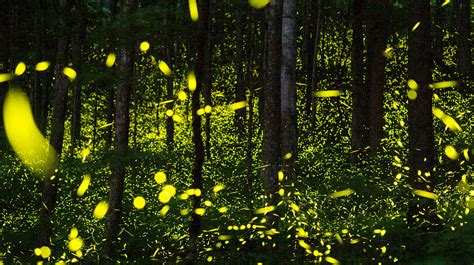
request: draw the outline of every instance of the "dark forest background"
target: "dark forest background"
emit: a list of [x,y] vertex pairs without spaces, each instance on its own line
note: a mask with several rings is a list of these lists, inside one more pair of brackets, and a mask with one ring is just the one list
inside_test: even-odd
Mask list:
[[399,263],[404,264],[466,264],[474,262],[473,181],[474,138],[473,115],[472,3],[468,0],[188,0],[0,0],[0,127],[0,264],[25,263],[157,263],[284,264],[288,263],[363,264]]

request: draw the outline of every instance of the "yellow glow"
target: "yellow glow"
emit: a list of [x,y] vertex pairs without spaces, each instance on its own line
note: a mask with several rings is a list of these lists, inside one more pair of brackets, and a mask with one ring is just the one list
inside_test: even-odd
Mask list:
[[225,187],[225,185],[224,185],[218,184],[220,185],[215,185],[217,186],[213,187],[213,192],[216,193],[224,189]]
[[93,217],[99,220],[100,220],[104,218],[109,208],[109,204],[105,201],[100,201],[96,206],[93,212]]
[[196,208],[194,212],[196,214],[201,216],[204,215],[206,210],[203,208]]
[[458,82],[456,81],[442,81],[444,82],[439,82],[431,84],[430,85],[429,87],[433,89],[445,88],[454,87],[458,86]]
[[77,74],[75,70],[69,67],[65,67],[63,70],[63,74],[67,76],[71,82],[72,81],[77,77]]
[[145,41],[143,42],[141,42],[139,47],[142,52],[147,52],[149,50],[150,46],[149,42]]
[[170,76],[171,74],[171,70],[167,63],[163,61],[159,61],[159,68],[162,72],[164,74],[167,76]]
[[82,197],[84,195],[88,188],[90,184],[91,178],[90,174],[86,174],[83,179],[83,180],[77,190],[77,195],[78,197]]
[[329,262],[327,263],[336,264],[340,264],[340,262],[336,259],[329,256],[326,256],[325,259],[325,261]]
[[245,108],[247,104],[246,105],[246,101],[239,101],[241,102],[236,102],[231,104],[229,107],[232,111],[234,111],[240,109]]
[[263,8],[271,2],[271,0],[249,0],[248,2],[253,8],[257,9],[261,9]]
[[76,227],[72,227],[70,232],[68,236],[68,239],[71,240],[77,237],[78,235],[78,229]]
[[269,206],[261,208],[255,210],[254,213],[257,214],[266,214],[266,213],[274,211],[277,208],[274,206]]
[[145,199],[141,196],[137,196],[135,199],[134,197],[133,204],[136,209],[142,209],[144,208],[146,203]]
[[165,116],[172,117],[174,113],[174,111],[170,109],[169,109],[167,110],[166,110],[165,114],[167,115]]
[[447,157],[452,160],[457,160],[459,156],[459,155],[455,148],[451,145],[447,145],[444,150]]
[[13,80],[13,75],[12,75],[8,73],[2,73],[4,74],[0,74],[0,83],[10,81],[12,78]]
[[13,149],[23,163],[35,174],[41,176],[52,176],[57,168],[57,155],[55,150],[43,136],[36,126],[31,109],[28,98],[20,89],[12,89],[7,92],[5,99],[3,108],[5,129],[7,137]]
[[338,90],[326,90],[322,91],[319,91],[315,92],[315,96],[318,97],[336,97],[341,95],[342,93],[342,91]]
[[407,95],[410,100],[415,100],[417,97],[417,92],[414,90],[408,90]]
[[410,89],[417,90],[419,87],[416,81],[412,79],[409,79],[407,83],[407,84]]
[[204,108],[201,108],[197,110],[197,115],[200,116],[204,115],[205,113],[205,112]]
[[79,237],[73,239],[68,243],[68,247],[71,252],[75,252],[81,249],[83,245],[83,240]]
[[25,72],[26,68],[26,64],[24,62],[20,62],[16,67],[14,72],[15,74],[15,75],[19,76],[23,74]]
[[228,207],[223,206],[223,207],[218,208],[219,213],[224,213],[228,211]]
[[207,113],[208,114],[212,112],[212,107],[209,105],[207,105],[207,107],[206,105],[204,109],[205,113]]
[[355,192],[351,189],[347,189],[345,190],[344,190],[332,193],[330,196],[333,198],[341,197],[343,196],[347,196],[352,194]]
[[444,0],[446,1],[442,3],[441,6],[442,7],[443,7],[450,3],[450,0]]
[[418,196],[427,198],[435,200],[437,199],[437,195],[434,193],[422,190],[414,190],[413,193],[414,194]]
[[116,59],[116,55],[114,53],[110,53],[107,57],[106,61],[105,63],[106,67],[110,68],[111,67],[115,64]]
[[37,63],[35,67],[35,70],[38,71],[44,71],[48,69],[50,65],[50,63],[46,61],[42,61],[42,62]]
[[187,96],[185,92],[183,91],[178,92],[178,96],[177,94],[179,100],[181,101],[185,101],[187,98]]
[[168,212],[170,208],[170,206],[168,205],[164,205],[160,211],[160,215],[165,216]]
[[177,123],[184,123],[184,119],[180,116],[175,114],[172,116],[173,121]]
[[41,257],[45,259],[50,257],[51,253],[51,249],[47,246],[42,246],[40,249]]
[[417,22],[413,27],[411,31],[413,32],[414,31],[418,28],[421,23],[422,22]]
[[190,16],[193,21],[198,21],[199,17],[197,2],[196,0],[189,0],[189,8]]
[[167,180],[166,174],[163,172],[157,172],[154,177],[154,179],[158,184],[162,184],[166,182]]
[[188,87],[191,92],[195,90],[196,90],[197,84],[196,78],[194,72],[189,72],[187,78],[188,83]]

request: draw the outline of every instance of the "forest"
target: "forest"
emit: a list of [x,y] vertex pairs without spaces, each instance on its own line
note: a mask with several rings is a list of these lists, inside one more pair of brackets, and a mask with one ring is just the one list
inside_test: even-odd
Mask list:
[[470,264],[474,263],[474,107],[472,41],[473,3],[469,0],[45,0],[0,0],[0,264],[111,264],[122,263],[149,264]]

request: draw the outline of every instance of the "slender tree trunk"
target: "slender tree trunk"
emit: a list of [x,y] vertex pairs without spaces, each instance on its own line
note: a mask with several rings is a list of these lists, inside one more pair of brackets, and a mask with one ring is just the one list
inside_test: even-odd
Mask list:
[[315,113],[314,109],[315,101],[314,92],[316,91],[318,82],[318,68],[317,61],[318,57],[319,49],[318,49],[321,36],[321,32],[322,20],[321,16],[322,10],[322,6],[321,4],[322,0],[317,0],[317,12],[316,25],[314,35],[313,52],[311,74],[311,84],[308,84],[307,96],[310,101],[309,105],[310,107],[308,108],[310,112],[309,114],[310,120],[314,127]]
[[[202,92],[204,99],[205,106],[212,106],[212,98],[211,94],[212,88],[212,79],[211,81],[212,73],[212,62],[213,48],[212,27],[212,20],[210,19],[212,15],[212,6],[210,4],[207,17],[208,21],[208,31],[207,48],[204,68],[207,69],[207,73],[203,77],[203,88]],[[205,113],[205,124],[204,128],[206,137],[205,138],[205,156],[209,159],[211,155],[210,153],[211,141],[211,113]]]
[[[118,70],[122,76],[122,80],[117,86],[116,110],[115,115],[115,160],[112,165],[112,173],[109,180],[110,187],[108,200],[109,208],[107,215],[105,233],[106,240],[105,253],[109,259],[117,256],[117,247],[122,211],[122,202],[126,170],[129,147],[130,109],[130,100],[133,83],[133,49],[130,47],[121,47],[119,54]],[[123,0],[122,5],[122,9],[123,13],[127,14],[131,13],[135,6],[135,0]]]
[[[62,152],[64,133],[64,125],[66,114],[68,87],[68,82],[67,78],[63,73],[63,69],[66,65],[69,39],[66,21],[71,9],[70,4],[68,0],[63,0],[60,2],[61,18],[58,34],[58,40],[56,58],[56,64],[55,68],[56,78],[53,113],[52,114],[51,137],[50,141],[52,146],[56,151],[58,156],[58,160],[60,160]],[[49,245],[52,234],[51,220],[57,199],[59,172],[52,176],[46,176],[43,183],[42,198],[42,202],[40,210],[40,231],[39,240],[41,245]]]
[[441,5],[446,1],[444,0],[437,0],[436,3],[436,7],[434,17],[434,42],[435,44],[433,48],[434,48],[435,57],[441,60],[443,59],[444,44],[443,37],[444,37],[443,24],[445,24],[445,8],[447,7],[441,7]]
[[[172,116],[170,116],[166,118],[166,140],[167,146],[169,150],[173,150],[174,148],[174,122],[172,118]],[[173,98],[173,78],[171,77],[167,77],[166,84],[167,99],[170,100]],[[172,53],[173,53],[172,49],[173,48],[168,45],[167,50],[167,57],[168,63],[174,57]],[[173,110],[174,108],[174,102],[171,102],[166,104],[166,109],[169,110]]]
[[363,31],[363,21],[362,17],[363,13],[364,0],[353,0],[352,5],[353,10],[352,25],[353,34],[352,39],[352,81],[353,92],[352,111],[352,138],[351,142],[352,148],[352,160],[356,160],[358,156],[365,148],[369,146],[368,138],[369,128],[369,123],[368,119],[369,115],[368,110],[368,92],[364,85],[364,76],[363,53],[364,48]]
[[285,157],[290,153],[290,157],[284,159],[284,164],[289,172],[294,171],[294,166],[297,156],[297,123],[296,100],[296,29],[296,0],[284,0],[283,5],[282,34],[281,78],[281,116],[282,126],[281,130],[282,156]]
[[[82,69],[83,59],[83,48],[86,36],[86,7],[84,1],[78,1],[78,9],[80,13],[80,16],[74,38],[74,42],[72,44],[72,56],[73,64],[76,69],[76,71],[80,73]],[[73,86],[72,111],[71,134],[71,142],[70,151],[73,156],[74,150],[80,140],[81,130],[81,103],[82,83],[82,78],[80,77],[76,81]]]
[[[418,85],[418,89],[411,91],[416,93],[416,98],[408,102],[408,123],[409,155],[408,162],[410,169],[409,175],[412,188],[418,190],[433,191],[433,171],[435,154],[432,109],[432,91],[428,87],[432,80],[431,74],[433,65],[431,47],[431,25],[430,0],[409,0],[408,5],[411,12],[410,26],[420,21],[419,27],[415,30],[409,33],[408,45],[408,78],[416,81]],[[407,217],[407,222],[410,227],[418,227],[424,223],[428,219],[430,207],[426,203],[422,203],[424,199],[417,197],[412,200],[409,206]]]
[[[280,80],[281,62],[281,43],[282,37],[281,32],[282,0],[274,0],[267,6],[265,11],[267,27],[266,66],[264,74],[264,99],[263,122],[262,164],[265,165],[261,172],[264,183],[265,194],[270,205],[274,205],[276,201],[278,186],[277,174],[280,169],[281,163],[281,88]],[[277,218],[272,212],[267,218],[267,227],[275,227],[277,223]]]
[[[193,179],[192,188],[203,190],[203,186],[202,171],[205,158],[205,153],[202,133],[201,116],[197,115],[197,112],[200,107],[200,96],[204,89],[209,73],[209,64],[207,64],[209,54],[209,37],[210,39],[209,24],[210,19],[209,15],[210,5],[210,0],[203,0],[199,11],[200,17],[200,27],[197,38],[198,42],[197,47],[197,58],[195,67],[195,71],[197,80],[197,86],[192,95],[192,124],[194,151]],[[188,263],[194,263],[197,253],[198,236],[201,232],[201,216],[195,213],[195,209],[200,208],[201,200],[201,196],[193,196],[192,206],[193,210],[189,233],[190,237],[189,242],[187,259]]]
[[[0,52],[0,72],[4,73],[9,71],[10,65],[9,59],[10,57],[9,53],[10,39],[10,19],[9,14],[10,6],[10,0],[0,0],[0,6],[3,6],[0,9],[0,35],[2,39],[0,43],[0,50],[3,52]],[[3,101],[6,93],[8,89],[8,82],[0,83],[0,146],[7,143],[5,135],[4,125],[3,118]]]
[[375,154],[379,148],[381,139],[383,138],[383,127],[384,123],[383,112],[383,94],[385,83],[385,59],[384,52],[387,44],[389,19],[390,13],[390,4],[389,0],[367,0],[368,13],[367,18],[367,86],[369,93],[369,135],[370,153]]
[[457,39],[457,43],[458,49],[457,53],[458,67],[459,71],[463,76],[468,77],[472,77],[472,65],[471,46],[472,40],[470,39],[471,31],[471,7],[470,0],[457,0],[458,4],[457,9],[458,9],[457,26],[457,33],[458,31]]
[[[237,20],[236,31],[236,64],[237,82],[235,90],[235,101],[237,102],[246,101],[244,82],[243,65],[243,54],[244,50],[243,35],[243,22],[242,15],[243,9],[239,6],[236,11]],[[244,124],[246,113],[246,109],[242,108],[235,112],[235,121],[237,133],[241,137],[244,133]]]

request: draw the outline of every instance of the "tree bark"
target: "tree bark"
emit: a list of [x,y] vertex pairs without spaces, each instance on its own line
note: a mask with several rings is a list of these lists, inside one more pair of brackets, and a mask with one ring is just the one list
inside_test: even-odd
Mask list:
[[[197,58],[195,68],[197,82],[197,86],[192,95],[192,124],[194,151],[194,162],[192,174],[193,179],[192,188],[203,190],[203,186],[202,171],[205,158],[205,152],[202,134],[202,121],[201,116],[197,115],[197,112],[200,108],[200,96],[203,91],[207,79],[209,74],[209,63],[207,65],[209,53],[209,37],[210,39],[209,24],[210,19],[209,15],[210,5],[210,0],[203,0],[199,12],[200,16],[199,21],[199,26],[200,28],[197,37],[198,42],[197,47]],[[192,206],[193,210],[189,231],[190,238],[189,240],[187,261],[189,263],[193,263],[197,254],[198,237],[201,232],[201,216],[195,213],[195,209],[200,208],[201,196],[193,196]]]
[[[119,56],[118,69],[122,77],[117,87],[117,92],[115,118],[115,160],[112,165],[112,173],[109,180],[110,187],[108,200],[109,208],[107,215],[105,233],[106,240],[105,253],[108,258],[113,258],[118,254],[116,247],[118,243],[119,229],[122,211],[122,202],[127,162],[127,157],[129,149],[130,109],[130,100],[133,83],[133,67],[134,63],[133,48],[126,46],[131,45],[131,43],[120,48]],[[135,0],[123,0],[122,5],[122,11],[125,15],[131,13],[135,6]]]
[[[66,65],[69,39],[66,21],[71,9],[70,1],[66,0],[62,0],[60,3],[61,17],[58,33],[55,73],[56,73],[56,79],[54,101],[55,103],[53,108],[51,130],[51,137],[50,142],[52,146],[57,152],[58,160],[62,159],[61,158],[64,134],[64,125],[66,113],[68,86],[68,82],[67,77],[63,74],[63,70]],[[40,210],[40,234],[38,238],[41,245],[49,245],[52,235],[51,218],[56,204],[57,198],[59,171],[53,176],[44,176],[46,177],[43,183],[42,198],[42,202]]]
[[[237,81],[235,91],[235,101],[238,102],[245,101],[246,99],[244,83],[243,64],[244,43],[243,42],[243,22],[242,15],[243,9],[238,5],[236,12],[237,19],[236,32],[236,67]],[[244,125],[246,113],[245,107],[235,111],[235,121],[237,133],[240,136],[244,135]]]
[[[77,25],[73,43],[72,44],[72,55],[73,65],[78,73],[80,73],[82,69],[83,59],[83,48],[86,36],[86,15],[87,17],[85,3],[82,1],[77,1],[77,8],[80,14],[79,15],[80,17]],[[71,143],[70,150],[72,156],[74,154],[74,150],[80,140],[81,134],[81,103],[82,81],[80,76],[76,81],[73,86],[72,109],[71,136]]]
[[365,148],[369,146],[368,137],[369,132],[368,93],[367,89],[364,86],[364,76],[363,53],[364,48],[363,31],[363,12],[364,0],[353,0],[352,5],[353,10],[352,25],[353,36],[352,37],[352,62],[351,66],[352,74],[352,88],[353,92],[352,103],[352,140],[351,138],[352,152],[351,158],[353,161],[357,160],[359,154],[363,152]]
[[[431,74],[433,65],[431,47],[431,22],[430,5],[429,0],[408,0],[408,6],[411,13],[410,25],[420,22],[419,27],[415,30],[409,33],[408,46],[408,78],[416,81],[419,87],[415,90],[416,98],[408,101],[408,127],[409,151],[408,164],[410,168],[409,174],[411,187],[417,190],[433,191],[433,171],[435,154],[433,124],[432,109],[432,91],[428,87],[432,80]],[[410,227],[419,227],[424,221],[428,221],[429,204],[422,205],[423,199],[416,197],[411,201],[407,215],[407,222]]]
[[368,13],[367,20],[367,86],[369,93],[369,135],[370,153],[375,154],[379,148],[381,139],[383,138],[383,127],[384,123],[383,110],[383,97],[384,87],[386,82],[385,77],[385,59],[384,52],[386,48],[388,33],[388,26],[390,22],[390,4],[389,0],[367,0]]
[[458,5],[457,8],[458,9],[457,26],[457,33],[458,31],[457,40],[457,45],[458,49],[457,53],[458,69],[461,74],[466,77],[472,77],[471,46],[470,33],[471,35],[471,7],[470,0],[457,0]]
[[[10,15],[9,10],[10,0],[0,0],[0,6],[3,6],[0,9],[0,35],[3,41],[0,42],[0,50],[3,52],[0,52],[0,72],[4,73],[10,71],[10,64],[9,60],[10,58],[9,50],[10,42]],[[8,89],[8,83],[3,81],[0,85],[0,145],[7,144],[4,127],[3,116],[3,101],[5,96]]]
[[[281,163],[281,86],[280,82],[281,60],[281,42],[282,38],[281,34],[282,0],[273,0],[265,9],[267,33],[266,58],[266,65],[264,75],[264,85],[263,89],[264,97],[263,122],[262,164],[266,166],[262,169],[261,173],[264,184],[265,194],[270,205],[275,205],[277,196],[278,186],[277,174],[280,169]],[[267,216],[267,227],[275,227],[277,223],[277,217],[272,213]]]
[[284,159],[285,168],[288,172],[292,172],[295,168],[293,167],[297,157],[297,123],[296,100],[296,75],[295,77],[296,62],[296,0],[284,0],[283,5],[282,32],[281,80],[281,119],[282,123],[281,132],[281,143],[282,155],[284,158],[287,154],[291,154],[290,158]]

